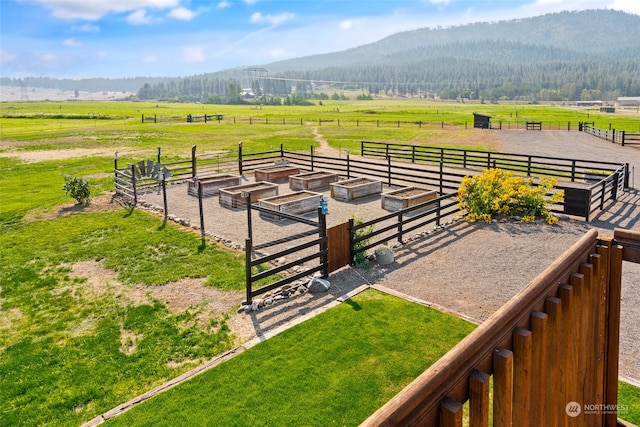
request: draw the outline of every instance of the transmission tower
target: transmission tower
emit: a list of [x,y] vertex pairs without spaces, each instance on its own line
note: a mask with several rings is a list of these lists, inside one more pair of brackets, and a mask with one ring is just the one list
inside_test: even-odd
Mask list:
[[248,76],[249,81],[251,85],[251,88],[256,98],[263,95],[265,80],[268,76],[268,72],[266,69],[262,68],[249,67],[244,69],[244,73]]

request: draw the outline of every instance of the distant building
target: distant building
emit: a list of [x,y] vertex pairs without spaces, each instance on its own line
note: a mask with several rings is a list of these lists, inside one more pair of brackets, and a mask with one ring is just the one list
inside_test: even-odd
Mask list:
[[491,116],[483,114],[477,113],[473,113],[474,119],[474,128],[489,129],[491,128],[491,124],[490,122]]
[[589,100],[587,101],[576,101],[575,105],[579,107],[599,106],[603,106],[603,102],[599,100]]
[[617,104],[619,106],[639,106],[640,104],[640,97],[618,97]]

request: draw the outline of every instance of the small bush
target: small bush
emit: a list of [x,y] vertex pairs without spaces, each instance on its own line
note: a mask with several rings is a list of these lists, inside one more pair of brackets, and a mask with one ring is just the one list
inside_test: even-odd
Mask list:
[[532,221],[537,217],[542,217],[550,224],[555,224],[558,220],[550,211],[549,204],[561,201],[565,195],[561,190],[549,196],[557,181],[553,178],[541,178],[539,186],[534,186],[532,179],[515,176],[510,172],[495,168],[485,170],[482,174],[474,177],[466,176],[463,180],[458,190],[457,200],[461,209],[467,210],[466,221],[473,222],[480,220],[490,223],[493,215],[519,215],[524,223]]
[[88,205],[90,201],[90,187],[88,181],[83,178],[66,175],[64,178],[65,183],[63,189],[69,196],[76,200],[79,205]]
[[[365,239],[354,244],[354,260],[353,260],[356,265],[364,268],[368,267],[367,259],[367,255],[366,251],[362,249],[370,243],[370,239]],[[357,230],[354,234],[354,237],[357,238],[367,235],[373,232],[373,226],[369,226]],[[355,225],[360,225],[364,222],[362,217],[356,215],[352,215],[353,223]]]

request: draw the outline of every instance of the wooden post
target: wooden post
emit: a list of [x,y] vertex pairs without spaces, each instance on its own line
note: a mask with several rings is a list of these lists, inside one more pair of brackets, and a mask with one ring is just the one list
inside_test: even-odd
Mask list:
[[440,422],[443,427],[463,427],[463,405],[456,401],[450,398],[446,398],[440,405]]
[[528,427],[530,422],[531,415],[530,410],[531,400],[531,377],[532,355],[532,335],[531,331],[521,328],[517,328],[513,334],[513,353],[514,357],[513,372],[513,418],[519,426]]
[[137,187],[136,182],[135,165],[132,164],[130,168],[132,184],[134,199],[134,206],[137,205]]
[[320,247],[321,257],[320,261],[322,266],[322,277],[326,279],[329,275],[329,270],[327,248],[328,250],[327,238],[326,214],[320,206],[318,209],[319,229]]
[[388,185],[391,186],[391,173],[392,175],[391,168],[391,157],[387,155],[387,161],[388,179]]
[[505,348],[499,348],[494,351],[493,356],[493,374],[494,378],[493,387],[494,391],[493,400],[493,415],[494,427],[512,427],[513,399],[513,353]]
[[475,371],[470,375],[469,390],[469,426],[488,427],[489,425],[489,392],[490,376],[483,372]]
[[251,267],[252,255],[252,241],[250,237],[245,240],[245,274],[246,294],[245,301],[246,305],[252,305],[252,272]]
[[545,407],[544,417],[543,421],[545,426],[552,427],[558,426],[558,422],[560,417],[559,409],[563,404],[564,400],[564,396],[560,388],[564,367],[563,354],[560,350],[565,347],[561,329],[562,312],[561,299],[554,297],[548,297],[545,301],[545,310],[548,317],[547,353],[546,390],[544,403]]
[[537,311],[531,312],[532,348],[531,385],[531,408],[530,413],[532,426],[542,427],[545,426],[545,419],[544,415],[547,408],[545,406],[546,390],[547,370],[548,366],[547,361],[547,332],[548,318],[547,314]]
[[204,249],[205,246],[205,232],[204,215],[202,197],[202,185],[199,179],[196,179],[197,190],[199,207],[200,222],[201,240],[201,244]]
[[311,167],[311,171],[314,171],[314,148],[312,145],[310,148],[310,157]]
[[162,173],[162,183],[161,181],[163,196],[163,200],[164,218],[164,222],[166,223],[168,219],[168,204],[167,200],[166,183],[166,178],[164,173]]
[[192,148],[191,158],[192,168],[192,178],[195,178],[197,175],[196,155],[196,145],[193,145]]
[[238,144],[238,165],[239,175],[242,175],[243,173],[243,159],[242,146],[242,142],[241,140]]
[[[622,265],[623,247],[614,243],[611,249],[611,256],[609,280],[607,316],[608,323],[607,338],[607,355],[605,404],[610,405],[616,405],[618,402],[617,398],[618,392],[619,347],[620,327],[620,308],[621,294],[622,272]],[[606,414],[605,419],[605,425],[613,427],[617,425],[617,414]]]
[[561,303],[561,307],[562,317],[560,325],[560,329],[564,334],[564,339],[560,345],[561,358],[560,363],[561,374],[559,383],[561,392],[562,399],[559,401],[558,416],[560,420],[559,424],[564,426],[568,425],[568,415],[566,411],[566,405],[577,398],[572,393],[572,385],[576,380],[577,371],[575,367],[577,363],[576,347],[574,342],[575,338],[572,326],[574,322],[573,309],[573,287],[562,283],[559,288],[558,293]]

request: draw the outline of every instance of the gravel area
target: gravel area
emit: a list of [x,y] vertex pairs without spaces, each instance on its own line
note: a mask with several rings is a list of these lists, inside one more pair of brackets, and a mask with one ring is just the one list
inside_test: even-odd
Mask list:
[[[335,300],[342,295],[364,284],[381,285],[479,321],[484,320],[525,286],[588,230],[593,228],[610,235],[615,227],[640,230],[640,192],[632,188],[620,196],[618,201],[587,223],[576,220],[563,220],[553,227],[536,223],[524,224],[513,222],[486,224],[470,224],[455,220],[438,230],[417,230],[422,236],[396,249],[395,262],[389,267],[374,266],[370,269],[346,268],[331,275],[332,290],[326,294],[304,294],[251,313],[232,316],[229,323],[241,342],[266,333]],[[499,151],[505,152],[630,163],[634,173],[630,186],[640,185],[640,150],[632,147],[622,147],[582,133],[555,131],[504,131],[490,131]],[[640,264],[625,263],[623,275],[620,374],[640,381]],[[203,201],[205,227],[211,238],[240,251],[248,234],[246,209],[222,208],[216,196]],[[329,199],[328,226],[346,221],[352,214],[368,219],[387,213],[381,209],[379,196],[371,196],[356,203],[343,203],[330,198],[327,190],[323,194]],[[200,224],[197,198],[188,195],[186,185],[175,185],[168,188],[169,214],[188,220],[190,224]],[[255,245],[310,229],[304,225],[263,220],[255,211],[252,217]],[[139,198],[149,207],[162,206],[162,195],[155,190]],[[288,192],[288,186],[283,184],[280,188],[280,195]],[[243,176],[243,183],[252,182],[252,176]],[[244,297],[239,293],[238,305]]]

